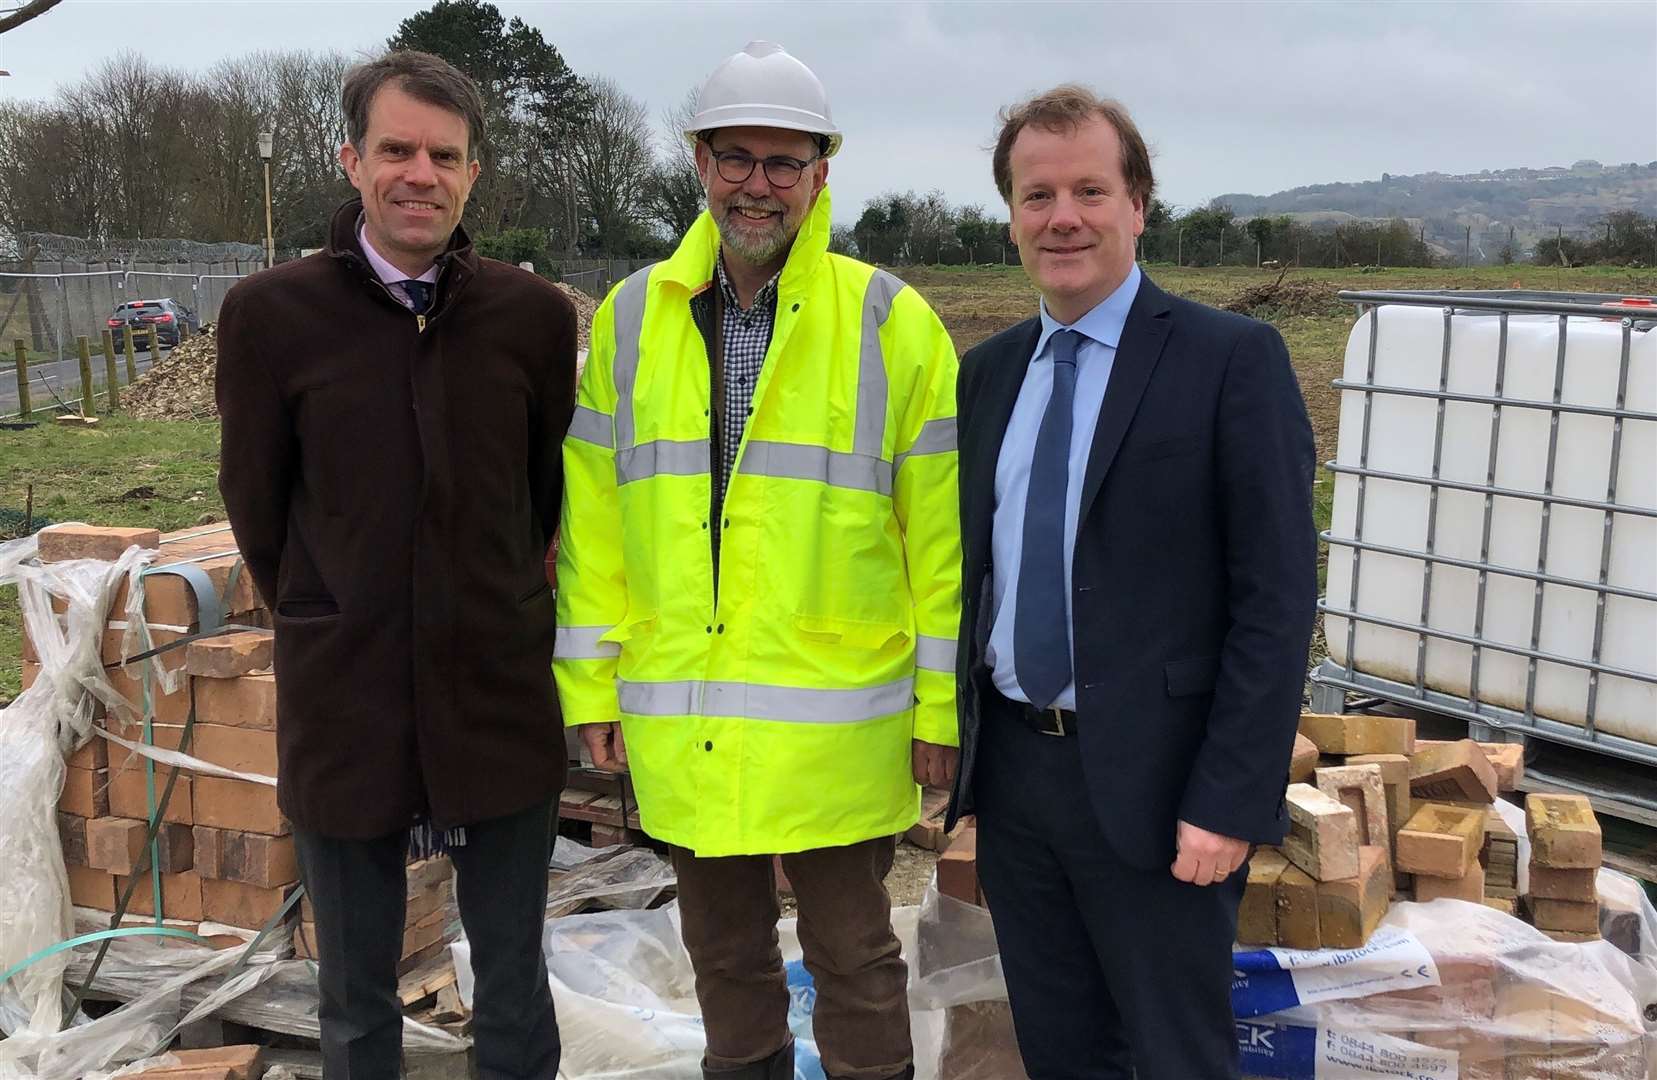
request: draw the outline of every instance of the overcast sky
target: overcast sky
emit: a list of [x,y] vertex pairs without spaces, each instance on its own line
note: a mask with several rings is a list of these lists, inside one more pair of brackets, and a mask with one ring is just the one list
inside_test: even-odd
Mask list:
[[[979,203],[1000,214],[987,154],[997,107],[1058,82],[1079,79],[1126,103],[1152,145],[1160,194],[1175,206],[1192,206],[1228,191],[1264,194],[1308,183],[1376,179],[1381,174],[1567,165],[1585,157],[1612,163],[1657,160],[1657,2],[1467,3],[1111,3],[967,2],[661,3],[497,3],[541,30],[578,73],[611,75],[658,114],[751,38],[779,40],[821,76],[847,141],[831,167],[837,221],[853,221],[866,199],[886,189],[941,189],[953,203]],[[70,0],[0,39],[0,99],[39,99],[127,47],[143,46],[158,63],[200,65],[256,49],[374,50],[422,3],[387,0]]]

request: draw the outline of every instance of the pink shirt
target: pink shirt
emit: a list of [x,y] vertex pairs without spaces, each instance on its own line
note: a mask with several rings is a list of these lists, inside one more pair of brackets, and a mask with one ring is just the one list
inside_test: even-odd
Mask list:
[[[410,276],[397,268],[381,256],[368,240],[364,221],[359,220],[357,235],[365,255],[377,276],[396,300],[412,310],[413,305],[400,282],[410,280]],[[412,279],[424,282],[435,283],[438,278],[438,269],[435,263],[422,274]]]

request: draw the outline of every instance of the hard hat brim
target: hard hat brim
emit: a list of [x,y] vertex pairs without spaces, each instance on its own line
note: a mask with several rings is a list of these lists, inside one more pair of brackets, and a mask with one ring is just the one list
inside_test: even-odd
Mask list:
[[797,131],[825,138],[829,142],[823,157],[833,157],[840,149],[843,139],[841,132],[825,126],[821,117],[804,110],[798,110],[772,104],[752,104],[723,106],[699,112],[693,119],[691,125],[683,133],[686,140],[693,148],[701,132],[722,128],[745,127],[774,128]]

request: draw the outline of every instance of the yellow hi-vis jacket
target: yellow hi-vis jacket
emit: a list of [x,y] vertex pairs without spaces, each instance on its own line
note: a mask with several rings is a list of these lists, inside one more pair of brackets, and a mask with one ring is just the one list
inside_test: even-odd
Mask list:
[[831,202],[825,189],[803,223],[780,277],[775,324],[721,512],[717,596],[710,538],[710,362],[692,314],[690,297],[715,285],[716,225],[704,212],[669,259],[634,273],[612,291],[595,316],[577,407],[566,441],[554,670],[566,725],[621,721],[642,827],[652,836],[704,856],[789,852],[848,844],[903,831],[918,819],[919,791],[912,778],[911,739],[957,746],[955,667],[960,561],[955,411],[957,356],[941,322],[916,292],[888,273],[827,251]]

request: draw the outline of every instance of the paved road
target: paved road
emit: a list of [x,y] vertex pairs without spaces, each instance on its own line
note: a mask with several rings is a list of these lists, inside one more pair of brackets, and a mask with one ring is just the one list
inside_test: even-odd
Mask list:
[[[80,394],[78,357],[70,357],[60,361],[34,361],[28,366],[31,404],[36,412],[56,409],[57,404],[48,385],[66,402],[75,402]],[[0,357],[0,418],[13,417],[19,410],[19,399],[13,357]],[[106,364],[101,356],[93,356],[92,361],[92,374],[101,409]],[[135,355],[136,365],[141,374],[151,365],[151,353],[140,349]],[[118,357],[117,366],[125,386],[125,359],[123,353]],[[163,358],[171,352],[165,347],[161,350]]]

